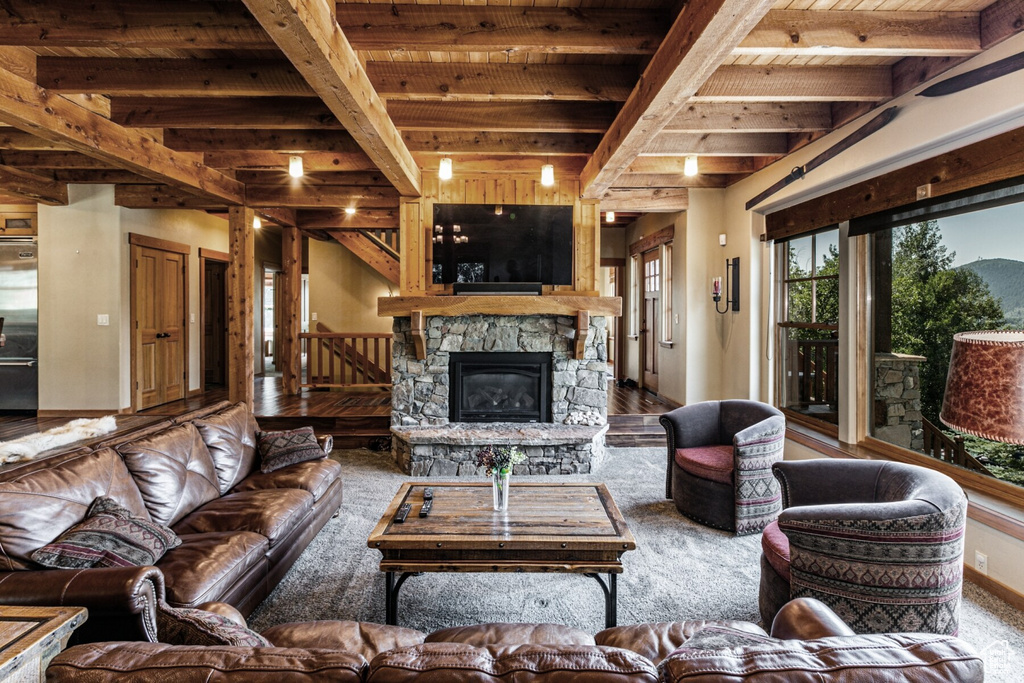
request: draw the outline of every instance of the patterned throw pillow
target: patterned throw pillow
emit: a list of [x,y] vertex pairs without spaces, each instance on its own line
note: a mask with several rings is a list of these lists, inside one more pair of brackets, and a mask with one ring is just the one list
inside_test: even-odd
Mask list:
[[141,519],[109,497],[98,497],[93,501],[83,521],[67,530],[51,543],[33,552],[31,556],[33,561],[50,568],[79,568],[144,566],[153,565],[170,549],[179,546],[181,541],[171,529],[152,521]]
[[318,444],[312,427],[305,427],[288,431],[257,432],[257,442],[261,460],[261,472],[268,473],[298,463],[326,457],[325,453]]
[[779,642],[774,638],[724,626],[709,625],[702,628],[695,633],[678,648],[675,654],[685,651],[699,651],[704,652],[746,647]]
[[271,643],[257,633],[223,616],[203,610],[188,608],[174,608],[162,601],[158,604],[157,617],[158,642],[171,645],[210,646],[271,647]]

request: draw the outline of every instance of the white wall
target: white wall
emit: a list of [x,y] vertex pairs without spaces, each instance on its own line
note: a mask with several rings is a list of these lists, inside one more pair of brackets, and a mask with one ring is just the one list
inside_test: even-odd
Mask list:
[[[335,332],[387,333],[391,331],[393,318],[382,318],[377,316],[377,298],[398,294],[398,287],[393,285],[345,247],[338,243],[308,240],[310,314],[317,313],[318,320]],[[310,320],[311,331],[315,330],[316,323]]]

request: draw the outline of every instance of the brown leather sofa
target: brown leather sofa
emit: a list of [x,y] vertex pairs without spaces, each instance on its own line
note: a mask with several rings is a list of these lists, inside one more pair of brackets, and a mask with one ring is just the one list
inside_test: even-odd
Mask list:
[[[145,428],[0,470],[0,605],[75,605],[89,608],[89,620],[74,634],[77,642],[120,640],[156,640],[155,604],[163,596],[171,606],[192,607],[214,600],[228,603],[247,615],[267,596],[342,503],[341,465],[327,458],[294,465],[266,474],[260,472],[255,443],[256,421],[245,405],[222,402]],[[40,568],[29,555],[83,519],[90,504],[98,496],[110,496],[136,514],[170,526],[183,542],[150,567],[104,568],[65,570]],[[329,452],[329,436],[320,443]]]
[[[782,683],[938,681],[979,682],[984,678],[983,662],[970,646],[954,637],[927,634],[855,635],[832,611],[814,599],[797,599],[782,607],[773,624],[771,637],[752,623],[733,621],[688,621],[615,627],[592,636],[576,629],[552,624],[492,624],[446,629],[427,635],[411,629],[354,622],[318,622],[278,625],[262,633],[274,647],[198,647],[143,643],[97,643],[73,647],[54,658],[46,672],[49,683],[141,682],[154,680],[239,682],[330,681],[345,683],[572,683],[707,683],[714,682]],[[721,632],[760,642],[743,646],[706,639],[709,632],[716,639]],[[226,616],[232,616],[229,606],[203,606]],[[701,639],[700,647],[687,645]],[[245,623],[237,612],[234,620]]]

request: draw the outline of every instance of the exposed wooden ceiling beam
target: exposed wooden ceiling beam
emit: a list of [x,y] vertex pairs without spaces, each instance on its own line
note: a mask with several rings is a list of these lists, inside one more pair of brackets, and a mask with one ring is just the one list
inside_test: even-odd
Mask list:
[[663,43],[646,68],[639,82],[603,139],[581,175],[581,189],[585,197],[598,198],[613,184],[615,179],[682,108],[688,100],[771,7],[773,0],[709,0],[684,5]]
[[42,138],[15,128],[5,127],[0,130],[0,149],[22,150],[26,151],[49,150],[70,150],[71,148],[64,144]]
[[733,176],[721,174],[701,174],[691,177],[686,177],[682,173],[674,174],[635,174],[625,173],[617,177],[615,189],[672,188],[722,188],[733,182],[734,178],[743,176]]
[[699,88],[691,101],[700,102],[743,101],[748,102],[781,102],[883,101],[892,97],[891,70],[886,66],[765,66],[732,65],[719,68]]
[[667,18],[663,13],[634,9],[605,9],[570,7],[433,6],[412,4],[355,5],[337,4],[337,22],[356,50],[462,51],[606,54],[653,54],[664,35]]
[[397,209],[399,204],[399,193],[391,187],[369,186],[371,187],[307,185],[291,186],[267,185],[248,185],[246,197],[248,206],[257,207],[311,208],[343,208],[347,207],[385,209]]
[[830,130],[832,126],[831,107],[826,103],[806,103],[802,102],[726,103],[690,103],[673,117],[665,127],[662,132],[747,132],[751,133],[766,132],[798,132],[822,130]]
[[979,16],[976,12],[878,11],[771,10],[732,53],[743,55],[762,55],[899,56],[971,55],[981,52]]
[[52,169],[115,169],[116,165],[73,151],[22,151],[18,150],[10,151],[0,151],[0,163],[21,168],[33,169],[37,168]]
[[37,61],[37,84],[57,93],[100,93],[113,96],[151,96],[170,95],[186,97],[266,97],[313,96],[314,92],[291,63],[282,59],[198,59],[39,57]]
[[142,128],[262,129],[325,129],[342,130],[343,127],[331,111],[317,98],[199,98],[153,97],[123,98],[111,98],[111,120],[124,125]]
[[[217,151],[205,153],[204,158],[206,165],[214,168],[277,171],[286,177],[290,154],[277,152],[255,151]],[[318,152],[301,152],[304,170],[310,172],[340,171],[344,172],[377,170],[375,165],[363,151],[352,153]]]
[[526,103],[454,103],[393,101],[388,104],[388,111],[396,125],[403,130],[433,131],[437,130],[586,133],[603,133],[614,119],[616,107],[611,103],[546,102]]
[[[736,157],[714,156],[700,156],[698,160],[700,174],[747,174],[755,172],[772,161],[773,157]],[[634,160],[624,173],[649,174],[682,174],[684,170],[685,157],[681,156],[642,156]]]
[[315,210],[302,209],[297,211],[297,219],[299,227],[317,229],[350,229],[399,228],[399,211],[384,209],[362,209],[351,215],[339,209]]
[[314,172],[306,171],[299,182],[279,169],[272,170],[238,170],[234,172],[234,178],[246,184],[291,186],[296,184],[307,185],[338,185],[391,187],[390,181],[378,171],[346,172]]
[[143,185],[121,184],[115,186],[114,202],[116,206],[137,209],[192,209],[201,210],[224,209],[227,204],[209,196],[200,196],[191,194],[174,187],[147,184]]
[[277,225],[284,227],[297,227],[297,222],[296,211],[292,209],[265,207],[253,211],[265,220]]
[[[533,156],[510,155],[498,155],[449,155],[453,162],[453,171],[456,176],[514,176],[540,179],[541,166],[548,162],[554,166],[556,180],[573,179],[578,177],[586,161],[586,156],[559,156],[546,159]],[[424,173],[436,175],[438,171],[440,155],[429,155],[417,154],[416,157]]]
[[241,203],[244,194],[242,184],[198,162],[194,154],[173,151],[142,132],[126,128],[48,91],[6,70],[0,70],[0,120],[29,133],[67,146],[89,156],[138,173],[152,179],[187,188],[192,191],[216,197],[227,203]]
[[395,285],[399,285],[401,280],[400,261],[364,235],[356,231],[334,230],[327,230],[333,238],[346,247],[377,272]]
[[366,69],[371,82],[380,96],[388,100],[410,99],[414,100],[473,101],[569,100],[598,101],[625,101],[638,77],[636,67],[628,66],[562,64],[526,64],[387,62],[368,62]]
[[672,212],[685,210],[689,209],[688,194],[688,188],[668,188],[634,189],[613,187],[603,192],[600,201],[600,211],[639,211],[655,213],[660,212]]
[[132,172],[118,169],[59,169],[55,170],[43,170],[35,171],[57,182],[72,184],[133,184],[137,185],[158,184],[154,181]]
[[402,141],[399,132],[389,118],[383,101],[377,96],[356,54],[335,21],[334,7],[321,0],[244,0],[247,7],[327,106],[384,174],[389,178],[401,194],[408,196],[420,196],[420,175],[411,154]]
[[34,202],[49,205],[68,205],[68,192],[66,183],[46,179],[34,174],[8,166],[0,165],[0,186],[5,194],[12,195]]
[[37,47],[164,48],[183,49],[271,49],[275,46],[266,33],[240,3],[212,1],[167,2],[163,0],[91,0],[85,5],[79,0],[5,0],[0,5],[0,44]]
[[[248,150],[288,152],[318,151],[362,154],[362,150],[346,131],[322,130],[197,129],[165,129],[164,134],[164,144],[173,149],[196,152]],[[4,138],[0,135],[0,148]]]
[[735,133],[717,134],[673,133],[661,132],[642,150],[641,154],[660,155],[679,155],[702,154],[726,156],[763,156],[784,155],[789,152],[789,143],[785,133]]
[[425,153],[450,154],[510,154],[539,156],[590,154],[601,139],[597,133],[541,133],[440,131],[435,132],[417,131],[403,131],[403,138],[414,155]]

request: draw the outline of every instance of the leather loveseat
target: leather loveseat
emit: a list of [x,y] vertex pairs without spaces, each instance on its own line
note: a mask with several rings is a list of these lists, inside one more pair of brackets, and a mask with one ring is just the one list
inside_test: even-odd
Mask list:
[[[247,615],[267,596],[342,503],[341,464],[327,458],[295,464],[264,475],[260,470],[256,444],[257,422],[245,405],[224,402],[143,428],[0,470],[0,605],[87,606],[90,619],[74,634],[77,642],[120,640],[156,641],[156,604],[161,597],[174,607],[193,607],[213,600],[228,603]],[[182,541],[150,567],[45,569],[30,560],[31,554],[83,519],[92,501],[100,496],[111,497],[134,514],[171,527]],[[321,446],[330,451],[330,437],[321,437]]]
[[[736,621],[688,621],[615,627],[592,636],[576,629],[550,624],[490,624],[446,629],[427,635],[411,629],[366,623],[329,621],[278,625],[262,634],[274,647],[208,647],[116,642],[78,645],[57,656],[46,671],[49,683],[134,683],[153,680],[238,682],[443,683],[705,683],[716,682],[783,683],[938,681],[979,682],[984,678],[982,661],[970,646],[954,637],[926,634],[856,635],[823,604],[814,599],[798,599],[784,606],[774,621],[771,637],[753,624]],[[230,607],[214,605],[203,607],[230,617]]]

